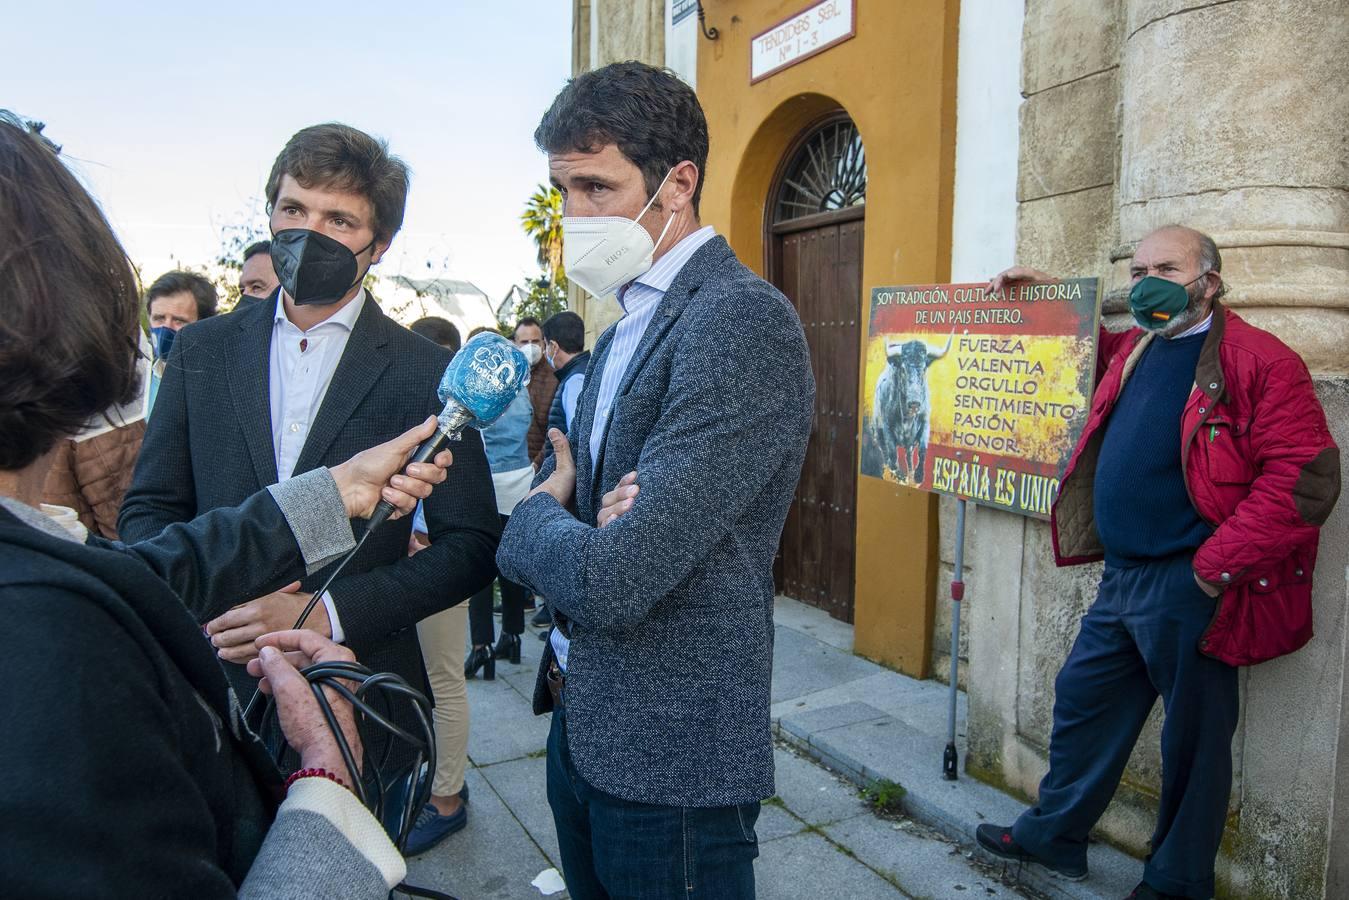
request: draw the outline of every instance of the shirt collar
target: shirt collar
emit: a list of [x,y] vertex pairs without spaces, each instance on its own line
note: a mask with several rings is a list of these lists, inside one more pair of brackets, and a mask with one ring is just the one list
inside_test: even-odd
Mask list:
[[[669,288],[675,278],[696,250],[716,235],[714,227],[709,225],[687,235],[673,246],[647,271],[616,292],[620,304],[628,314],[645,307],[646,303],[663,295]],[[633,298],[632,309],[626,301],[627,290],[639,283],[657,293],[653,299],[648,292],[639,292],[639,296]]]
[[1172,338],[1173,340],[1187,337],[1206,332],[1211,328],[1213,316],[1212,309],[1204,320]]
[[[367,296],[365,288],[362,286],[355,298],[327,319],[310,329],[311,331],[324,325],[335,324],[351,332],[361,312]],[[290,322],[285,312],[284,301],[284,290],[278,290],[276,308],[274,314],[274,322]]]

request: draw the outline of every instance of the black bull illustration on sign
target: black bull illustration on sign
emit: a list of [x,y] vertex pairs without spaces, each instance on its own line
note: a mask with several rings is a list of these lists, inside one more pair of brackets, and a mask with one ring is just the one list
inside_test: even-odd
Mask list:
[[884,467],[893,469],[901,482],[908,480],[917,485],[922,483],[930,430],[930,399],[926,372],[932,363],[946,355],[953,341],[954,330],[943,348],[937,349],[920,340],[886,341],[887,366],[878,379],[875,389],[872,420],[873,436]]

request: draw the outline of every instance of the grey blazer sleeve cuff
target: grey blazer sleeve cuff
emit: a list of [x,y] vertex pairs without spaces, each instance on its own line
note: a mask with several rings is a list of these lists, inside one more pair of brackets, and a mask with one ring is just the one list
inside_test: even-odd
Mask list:
[[293,532],[306,567],[306,574],[311,574],[351,550],[356,544],[337,486],[328,468],[318,468],[267,487]]

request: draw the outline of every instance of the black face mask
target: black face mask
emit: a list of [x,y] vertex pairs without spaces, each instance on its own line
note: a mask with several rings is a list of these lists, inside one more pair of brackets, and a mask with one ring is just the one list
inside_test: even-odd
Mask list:
[[[308,229],[294,228],[278,231],[272,238],[270,255],[281,286],[297,305],[315,304],[326,305],[340,301],[361,279],[355,254],[343,244],[318,232]],[[374,244],[374,240],[359,252],[363,253]]]

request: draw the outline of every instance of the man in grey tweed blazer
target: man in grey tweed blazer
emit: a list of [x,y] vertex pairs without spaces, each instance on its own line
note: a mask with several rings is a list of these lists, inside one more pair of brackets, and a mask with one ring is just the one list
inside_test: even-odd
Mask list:
[[617,281],[626,316],[599,339],[569,436],[550,432],[555,453],[540,473],[535,490],[513,513],[497,556],[501,572],[546,596],[556,621],[535,687],[535,712],[554,711],[548,751],[548,786],[568,889],[574,898],[753,897],[758,802],[774,793],[769,710],[773,627],[772,561],[804,457],[811,424],[814,383],[801,324],[787,298],[742,265],[723,238],[698,223],[697,204],[707,149],[706,123],[693,91],[668,72],[623,62],[579,76],[562,91],[534,135],[565,198],[564,249],[569,276],[591,290]]

